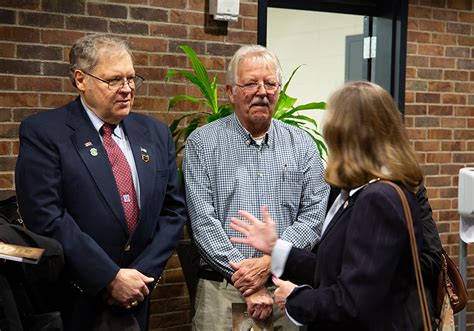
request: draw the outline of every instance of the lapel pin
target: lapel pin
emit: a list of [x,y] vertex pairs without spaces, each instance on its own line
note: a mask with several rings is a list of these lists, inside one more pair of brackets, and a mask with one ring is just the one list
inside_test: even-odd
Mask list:
[[149,155],[147,154],[141,154],[141,159],[142,157],[143,162],[148,163],[150,159]]
[[84,145],[85,147],[89,147],[93,145],[91,141],[87,141],[89,142],[85,142]]
[[95,157],[96,156],[98,155],[98,152],[96,148],[91,148],[90,150],[90,154]]

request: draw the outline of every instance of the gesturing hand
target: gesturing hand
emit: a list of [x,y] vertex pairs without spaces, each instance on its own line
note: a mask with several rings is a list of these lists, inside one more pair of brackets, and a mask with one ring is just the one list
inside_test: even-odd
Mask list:
[[242,217],[246,219],[249,223],[240,220],[234,217],[231,218],[230,227],[246,236],[243,238],[233,237],[229,239],[233,242],[238,243],[247,244],[264,253],[270,256],[277,239],[277,234],[274,222],[271,217],[267,206],[262,206],[261,210],[263,218],[263,223],[254,216],[246,211],[239,211],[238,214]]
[[285,305],[286,299],[294,289],[297,285],[291,282],[282,280],[278,278],[274,277],[272,277],[273,284],[274,283],[277,287],[277,288],[274,293],[274,298],[275,302],[279,307],[281,310],[285,310]]

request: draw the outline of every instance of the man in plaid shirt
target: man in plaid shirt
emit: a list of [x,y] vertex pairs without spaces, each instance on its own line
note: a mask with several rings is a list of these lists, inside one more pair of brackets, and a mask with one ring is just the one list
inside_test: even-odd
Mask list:
[[[226,89],[227,94],[234,107],[234,113],[195,130],[187,140],[183,168],[185,177],[187,201],[194,241],[201,256],[198,286],[195,305],[196,314],[193,320],[193,330],[232,330],[231,303],[247,303],[247,310],[254,320],[264,320],[272,313],[273,303],[268,279],[271,274],[271,257],[261,254],[249,246],[231,243],[229,238],[241,235],[230,228],[230,217],[237,216],[237,210],[245,210],[261,218],[260,207],[264,205],[268,206],[276,224],[279,236],[297,247],[311,249],[319,240],[330,187],[324,182],[322,161],[314,143],[309,135],[300,129],[271,118],[278,99],[282,81],[281,69],[277,57],[265,47],[250,44],[241,48],[235,53],[229,65]],[[295,326],[277,309],[273,309],[274,330],[298,330]]]

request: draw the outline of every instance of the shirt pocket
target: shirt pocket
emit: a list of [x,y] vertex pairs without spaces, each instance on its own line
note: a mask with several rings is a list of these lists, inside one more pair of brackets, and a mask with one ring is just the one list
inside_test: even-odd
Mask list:
[[281,180],[279,189],[280,199],[281,204],[286,207],[294,210],[298,210],[301,198],[303,187],[303,182],[304,176],[303,172],[297,171],[281,171]]

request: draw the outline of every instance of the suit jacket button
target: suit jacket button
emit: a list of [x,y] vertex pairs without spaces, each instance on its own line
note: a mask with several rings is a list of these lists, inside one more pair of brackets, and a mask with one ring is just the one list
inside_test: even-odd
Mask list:
[[130,251],[131,249],[131,247],[129,243],[125,248],[125,251]]

